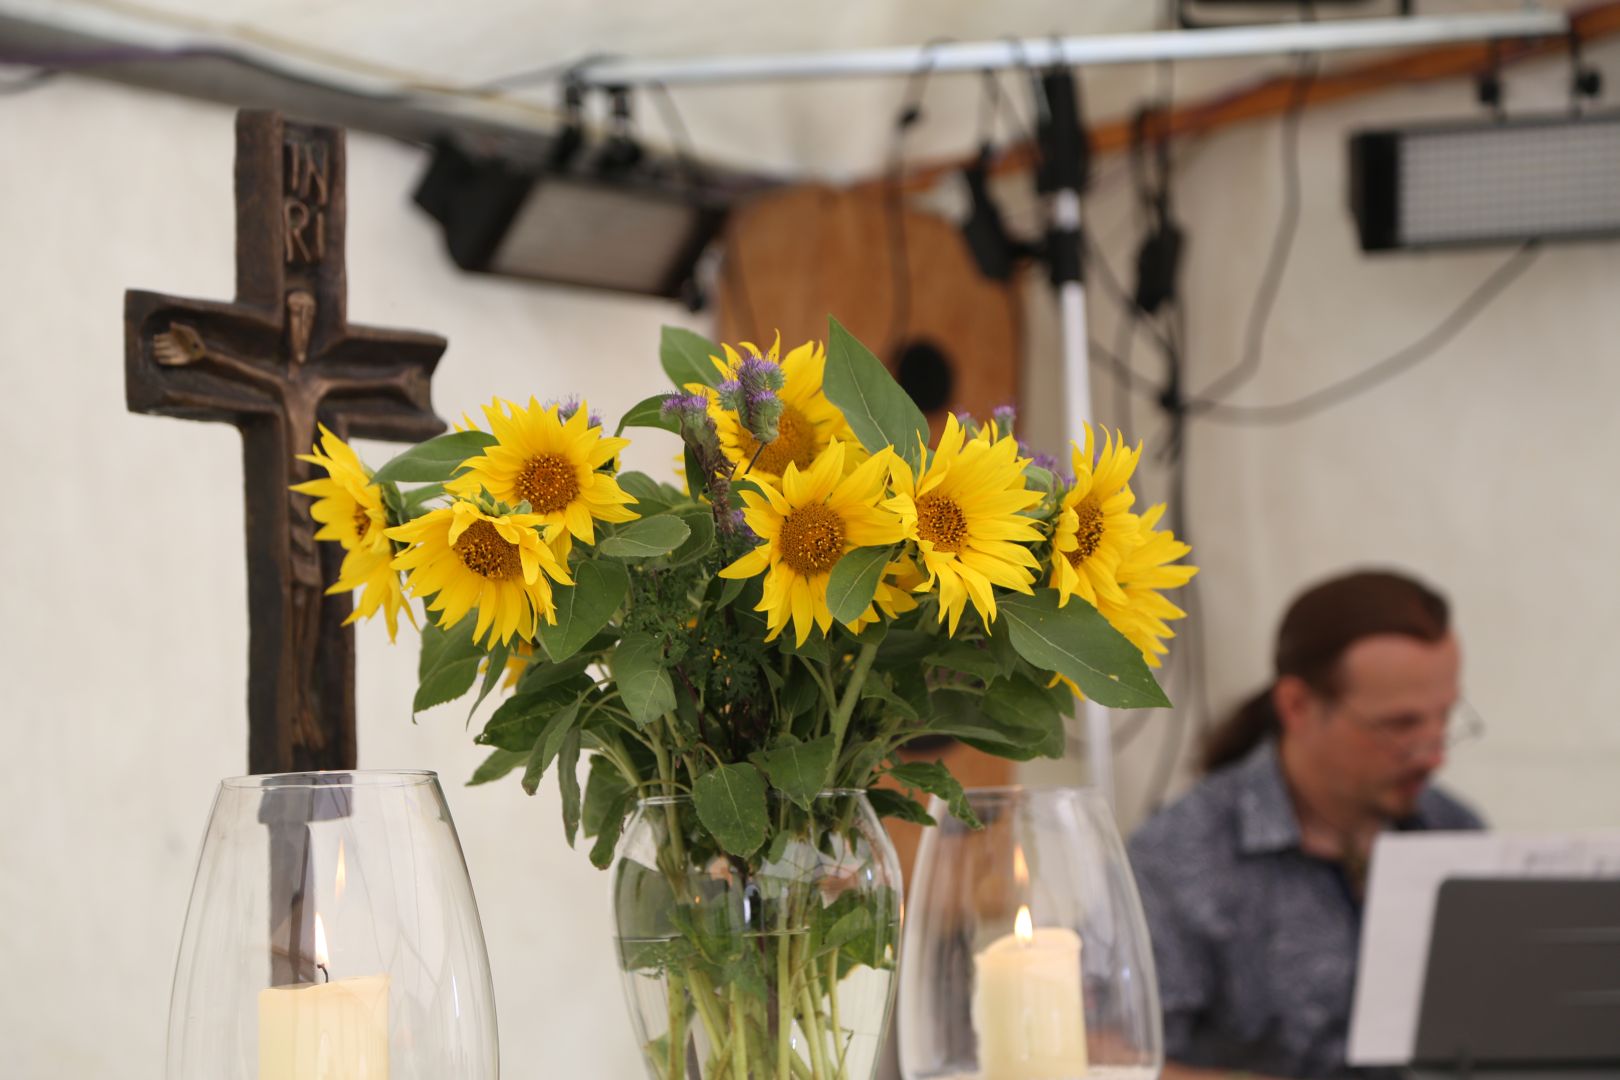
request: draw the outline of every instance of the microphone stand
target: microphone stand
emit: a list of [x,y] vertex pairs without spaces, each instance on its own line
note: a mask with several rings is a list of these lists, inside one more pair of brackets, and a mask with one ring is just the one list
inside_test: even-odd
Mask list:
[[[1079,87],[1070,68],[1055,65],[1039,76],[1035,89],[1038,113],[1037,140],[1040,151],[1036,190],[1046,198],[1048,219],[1045,252],[1060,311],[1062,351],[1062,395],[1068,435],[1084,446],[1083,422],[1094,417],[1089,382],[1088,339],[1082,237],[1082,197],[1089,179],[1091,146],[1083,127]],[[1112,729],[1109,711],[1088,698],[1083,707],[1091,783],[1112,806],[1114,797]]]

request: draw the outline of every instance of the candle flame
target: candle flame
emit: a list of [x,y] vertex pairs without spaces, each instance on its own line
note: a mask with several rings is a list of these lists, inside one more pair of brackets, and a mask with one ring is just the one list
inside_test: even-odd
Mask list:
[[334,891],[335,899],[341,900],[346,888],[346,862],[343,842],[340,839],[335,876]]
[[1029,873],[1026,859],[1021,845],[1016,845],[1014,849],[1014,874],[1016,883],[1021,890],[1027,888],[1029,883]]
[[316,914],[314,920],[315,950],[317,967],[327,967],[330,962],[327,939],[321,915]]
[[1032,943],[1034,935],[1031,915],[1028,905],[1020,905],[1015,921],[1015,934],[1018,941],[1025,946]]

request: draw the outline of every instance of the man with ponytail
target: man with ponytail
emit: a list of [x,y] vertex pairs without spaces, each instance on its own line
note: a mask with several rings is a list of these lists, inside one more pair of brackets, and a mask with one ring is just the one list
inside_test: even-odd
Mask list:
[[1367,865],[1374,840],[1385,829],[1479,829],[1477,815],[1430,784],[1469,711],[1460,694],[1460,652],[1444,597],[1408,576],[1386,571],[1358,571],[1317,584],[1293,600],[1277,633],[1273,680],[1214,730],[1203,748],[1204,777],[1186,796],[1156,815],[1134,835],[1129,848],[1152,934],[1165,1023],[1166,1080],[1230,1077],[1234,1074],[1322,1079],[1376,1074],[1347,1066],[1346,1048]]

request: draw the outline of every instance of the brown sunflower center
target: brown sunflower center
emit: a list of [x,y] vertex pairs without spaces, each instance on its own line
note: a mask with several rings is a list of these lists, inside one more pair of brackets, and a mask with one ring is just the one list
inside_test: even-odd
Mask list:
[[844,522],[836,512],[821,504],[812,504],[794,510],[784,519],[778,539],[781,561],[803,577],[830,571],[844,553],[846,538]]
[[535,513],[552,513],[564,509],[579,495],[580,489],[574,467],[564,458],[555,454],[542,454],[527,460],[514,481],[514,490],[523,501],[527,501]]
[[486,520],[478,520],[468,527],[455,542],[453,548],[465,566],[473,572],[491,580],[506,580],[522,576],[522,566],[519,547],[503,538],[493,524]]
[[372,523],[371,518],[366,508],[357,505],[353,515],[353,521],[357,541],[364,542]]
[[968,536],[968,526],[964,512],[958,504],[948,496],[937,494],[927,494],[917,500],[918,532],[920,538],[930,541],[936,549],[953,553],[961,551]]
[[1104,515],[1099,505],[1094,500],[1087,500],[1075,506],[1078,522],[1076,532],[1076,548],[1064,554],[1072,565],[1077,568],[1097,550],[1104,535]]
[[815,457],[815,432],[813,424],[791,406],[785,406],[778,421],[778,435],[761,450],[759,442],[746,431],[741,432],[740,444],[745,463],[753,460],[753,467],[775,475],[782,475],[790,462],[802,470],[809,469]]

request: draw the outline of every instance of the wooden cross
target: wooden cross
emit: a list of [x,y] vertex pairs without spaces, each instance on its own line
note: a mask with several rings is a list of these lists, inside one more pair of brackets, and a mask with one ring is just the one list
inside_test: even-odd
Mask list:
[[248,769],[252,774],[356,767],[353,634],[343,622],[353,608],[349,595],[324,596],[324,583],[335,580],[343,553],[335,544],[316,544],[311,498],[288,488],[317,474],[294,455],[311,452],[321,422],[339,435],[416,441],[445,429],[430,407],[430,376],[447,343],[437,335],[350,326],[346,320],[345,160],[343,130],[288,122],[276,113],[244,110],[236,117],[236,302],[198,301],[130,290],[125,302],[127,403],[131,411],[234,423],[243,436],[250,628]]

